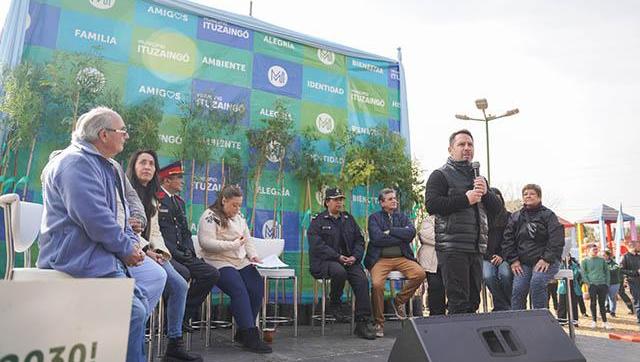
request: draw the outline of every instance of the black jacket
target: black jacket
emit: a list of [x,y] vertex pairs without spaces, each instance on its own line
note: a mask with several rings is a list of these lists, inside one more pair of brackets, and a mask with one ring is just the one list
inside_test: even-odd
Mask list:
[[555,213],[541,204],[540,206],[534,209],[522,209],[513,213],[510,217],[505,230],[502,246],[503,257],[510,263],[518,260],[523,264],[530,266],[535,265],[541,258],[550,263],[554,263],[561,260],[564,244],[564,228],[560,223]]
[[[381,210],[369,216],[368,224],[369,242],[367,248],[367,254],[365,258],[365,267],[370,270],[379,259],[383,248],[393,246],[399,246],[404,257],[416,261],[410,244],[417,233],[413,224],[405,214],[397,211],[391,214],[391,218],[385,211]],[[389,231],[387,235],[384,231]]]
[[640,253],[635,253],[628,251],[623,257],[620,264],[621,271],[629,280],[640,281],[640,275],[638,272],[640,268]]
[[[309,251],[310,273],[316,278],[328,277],[327,270],[327,261],[338,261],[340,255],[349,256],[354,256],[357,264],[361,263],[364,253],[364,238],[360,229],[352,215],[342,211],[339,218],[333,218],[326,210],[312,218],[307,234],[309,245]],[[343,255],[340,249],[341,237],[344,240],[346,249]]]
[[156,194],[159,200],[158,219],[160,230],[166,245],[175,260],[181,263],[186,259],[190,260],[195,257],[195,250],[193,245],[192,236],[186,217],[185,210],[185,203],[179,196],[175,195],[173,199],[165,193],[161,191]]
[[444,252],[454,251],[459,252],[484,253],[486,249],[488,233],[487,214],[494,214],[499,211],[501,202],[494,192],[490,190],[482,197],[481,203],[470,205],[465,192],[473,189],[474,174],[470,163],[466,161],[454,161],[449,158],[446,164],[441,168],[432,172],[427,182],[425,197],[426,208],[429,213],[435,215],[435,226],[436,250]]
[[483,259],[490,260],[493,255],[498,255],[502,257],[502,244],[504,237],[504,231],[508,222],[511,213],[504,209],[503,209],[495,215],[489,215],[488,220],[488,236],[487,249]]

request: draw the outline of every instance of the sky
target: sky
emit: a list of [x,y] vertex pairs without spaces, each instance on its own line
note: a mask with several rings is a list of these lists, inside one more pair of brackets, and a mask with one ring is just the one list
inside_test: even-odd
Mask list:
[[[485,97],[489,104],[488,113],[499,114],[517,107],[521,112],[514,116],[493,121],[489,125],[491,173],[492,185],[501,189],[506,196],[518,197],[521,187],[528,182],[542,186],[544,204],[569,220],[577,220],[602,202],[617,208],[621,202],[624,212],[640,217],[640,193],[635,191],[635,183],[640,177],[640,171],[635,163],[640,159],[640,148],[635,145],[640,127],[633,119],[640,114],[640,3],[633,0],[607,2],[592,0],[532,0],[510,1],[367,0],[337,1],[253,0],[253,16],[261,20],[313,36],[391,58],[397,59],[397,48],[401,47],[407,85],[412,156],[420,161],[426,176],[446,162],[448,137],[455,130],[466,128],[473,132],[476,145],[475,159],[481,163],[481,173],[486,175],[486,141],[484,123],[454,119],[454,114],[465,114],[477,118],[483,118],[473,101]],[[231,12],[249,15],[249,1],[229,0],[200,0],[196,2]],[[0,20],[4,20],[10,1],[2,0],[0,4]]]

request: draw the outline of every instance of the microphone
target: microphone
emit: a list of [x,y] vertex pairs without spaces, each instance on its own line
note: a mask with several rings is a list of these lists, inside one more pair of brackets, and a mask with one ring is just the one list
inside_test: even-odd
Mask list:
[[480,163],[477,161],[473,161],[471,165],[473,169],[474,173],[474,177],[476,178],[480,176],[479,167],[480,169]]

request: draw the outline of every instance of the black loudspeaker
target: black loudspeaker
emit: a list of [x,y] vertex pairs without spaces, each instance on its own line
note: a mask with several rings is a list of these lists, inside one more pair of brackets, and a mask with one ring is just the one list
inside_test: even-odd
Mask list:
[[414,318],[405,321],[401,336],[396,340],[389,357],[390,362],[424,361],[435,362],[491,361],[548,362],[556,361],[573,362],[586,362],[585,358],[548,310],[532,310],[528,311],[514,311],[479,314],[463,314],[447,316],[436,316],[425,318]]

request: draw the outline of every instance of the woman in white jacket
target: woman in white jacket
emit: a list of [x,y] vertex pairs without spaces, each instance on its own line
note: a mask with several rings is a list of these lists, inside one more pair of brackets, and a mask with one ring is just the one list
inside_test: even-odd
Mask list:
[[256,319],[262,304],[264,290],[262,278],[253,264],[261,262],[257,256],[246,221],[240,211],[242,206],[243,196],[242,190],[237,185],[226,185],[218,194],[217,200],[205,210],[199,221],[198,234],[198,240],[204,261],[219,269],[220,275],[217,285],[224,293],[230,296],[232,313],[239,328],[239,341],[247,350],[258,353],[271,353],[273,349],[261,340],[256,325]]
[[429,311],[430,315],[445,315],[446,309],[445,290],[441,273],[438,267],[438,262],[435,248],[434,217],[430,215],[426,217],[422,224],[418,235],[421,245],[418,251],[418,262],[424,268],[427,275],[427,281],[428,285],[427,290]]
[[[140,244],[149,258],[145,258],[145,263],[152,263],[147,259],[151,259],[162,267],[167,275],[164,293],[166,297],[167,329],[167,334],[169,341],[165,355],[173,361],[201,361],[201,356],[187,351],[182,340],[183,328],[183,323],[188,286],[187,282],[173,267],[169,261],[172,256],[165,244],[158,223],[158,201],[155,193],[159,191],[159,185],[157,167],[158,163],[157,154],[151,150],[140,150],[131,155],[127,169],[127,177],[135,190],[144,208],[147,222],[140,235]],[[146,277],[131,267],[132,276],[137,279]]]

